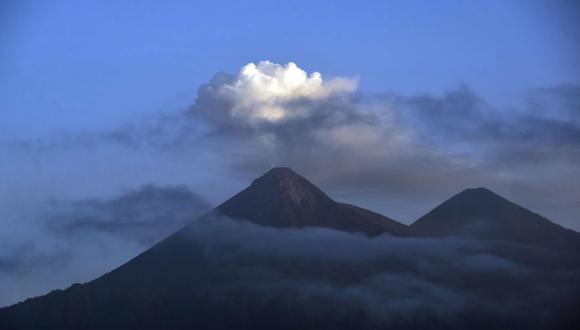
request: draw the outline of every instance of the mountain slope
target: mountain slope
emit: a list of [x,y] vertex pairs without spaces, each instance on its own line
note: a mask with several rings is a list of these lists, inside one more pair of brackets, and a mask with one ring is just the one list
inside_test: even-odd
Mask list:
[[412,235],[424,237],[471,236],[479,238],[500,240],[521,243],[536,246],[573,252],[580,250],[580,234],[557,224],[504,198],[485,188],[477,188],[473,189],[466,189],[435,208],[410,226],[410,231]]
[[405,233],[407,226],[376,213],[351,205],[336,202],[307,180],[290,169],[282,167],[272,169],[262,176],[253,181],[251,185],[218,207],[220,213],[229,217],[237,219],[244,219],[262,225],[283,228],[322,227],[351,232],[360,232],[370,236],[375,236],[386,232],[395,235],[401,235]]

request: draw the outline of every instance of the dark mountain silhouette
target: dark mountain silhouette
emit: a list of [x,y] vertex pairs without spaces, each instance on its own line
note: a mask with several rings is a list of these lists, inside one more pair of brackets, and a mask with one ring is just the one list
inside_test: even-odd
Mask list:
[[386,232],[391,234],[400,235],[405,233],[407,226],[379,214],[352,205],[336,202],[309,181],[288,168],[280,167],[272,169],[262,176],[253,181],[250,186],[222,204],[217,208],[222,214],[232,218],[248,220],[260,225],[284,228],[323,227],[352,232],[360,232],[370,236],[375,236]]
[[466,189],[435,208],[410,226],[410,235],[427,237],[470,236],[485,239],[503,240],[554,249],[570,251],[580,251],[580,234],[557,224],[504,198],[485,188],[477,188],[473,189]]
[[[577,279],[580,273],[580,261],[577,254],[559,251],[565,246],[555,241],[572,242],[577,235],[484,189],[468,190],[447,201],[409,227],[370,211],[334,201],[312,184],[288,168],[275,168],[253,182],[250,186],[203,217],[182,229],[122,266],[86,284],[77,284],[0,310],[0,330],[28,329],[43,330],[90,329],[363,329],[482,329],[499,328],[512,329],[573,328],[580,321],[574,308],[579,303],[580,289]],[[456,249],[453,244],[439,244],[439,240],[425,240],[385,235],[375,237],[382,233],[436,237],[460,235],[475,232],[477,237],[524,243],[502,245],[488,242],[474,251]],[[315,231],[312,238],[305,227],[327,227],[335,230]],[[207,224],[215,227],[204,235],[197,235]],[[304,229],[298,230],[278,231],[265,227]],[[270,236],[263,246],[250,244]],[[217,243],[224,236],[242,238]],[[344,234],[337,231],[361,233],[371,237]],[[243,219],[261,226],[228,220]],[[539,249],[534,246],[549,246],[558,250]],[[526,267],[525,276],[520,276],[520,267]],[[268,236],[256,236],[262,229]],[[381,239],[384,245],[372,245]]]

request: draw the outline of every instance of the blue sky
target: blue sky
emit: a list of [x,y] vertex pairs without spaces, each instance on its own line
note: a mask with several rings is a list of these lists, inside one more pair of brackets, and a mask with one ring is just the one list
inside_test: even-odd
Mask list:
[[319,71],[328,76],[360,76],[360,90],[368,92],[392,91],[405,94],[440,92],[464,83],[494,103],[507,104],[528,88],[579,82],[579,24],[575,23],[578,11],[573,1],[369,1],[365,2],[279,1],[170,1],[9,1],[3,1],[0,40],[0,109],[4,117],[0,123],[1,136],[38,136],[56,129],[82,129],[108,126],[137,114],[176,109],[187,106],[195,97],[196,89],[218,71],[235,72],[245,63],[266,60],[279,63],[294,61],[307,71]]

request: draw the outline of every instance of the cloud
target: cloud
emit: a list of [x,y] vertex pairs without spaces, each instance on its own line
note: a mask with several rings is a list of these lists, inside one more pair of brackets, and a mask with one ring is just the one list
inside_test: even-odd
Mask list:
[[217,74],[210,82],[199,89],[198,97],[189,111],[192,121],[204,121],[214,128],[211,137],[224,148],[231,146],[231,150],[249,150],[249,155],[230,158],[238,168],[250,168],[254,166],[263,169],[274,163],[293,165],[304,160],[306,169],[315,163],[315,158],[324,166],[324,160],[339,156],[335,166],[343,165],[345,153],[350,153],[350,159],[360,156],[361,164],[367,158],[380,159],[396,148],[406,148],[410,140],[407,135],[408,131],[396,124],[397,114],[383,104],[369,103],[355,95],[356,81],[345,78],[336,78],[324,83],[319,73],[308,75],[292,62],[284,66],[265,61],[257,66],[251,63],[245,66],[238,75]]
[[169,235],[188,222],[211,210],[207,202],[184,186],[166,187],[159,187],[147,184],[138,190],[129,191],[123,195],[107,200],[91,199],[69,202],[52,202],[53,211],[47,216],[46,223],[49,228],[57,233],[65,236],[74,235],[84,235],[88,232],[100,232],[119,236],[124,239],[134,240],[146,247],[150,246],[161,238]]
[[527,104],[532,113],[537,114],[541,114],[545,117],[547,117],[562,121],[572,121],[580,125],[580,86],[571,84],[562,84],[553,86],[531,89],[527,94]]
[[[574,213],[580,202],[574,189],[568,183],[569,176],[580,171],[578,167],[580,152],[580,127],[575,119],[579,93],[576,86],[564,85],[530,91],[518,105],[502,108],[490,104],[466,84],[437,95],[428,94],[407,96],[394,93],[382,95],[368,95],[356,92],[356,86],[333,93],[285,92],[293,89],[279,89],[269,86],[261,80],[262,71],[249,64],[236,75],[220,74],[199,89],[198,97],[189,110],[191,121],[206,122],[212,129],[207,141],[209,147],[228,155],[221,164],[232,169],[232,173],[252,178],[276,165],[290,166],[338,196],[357,196],[382,196],[384,202],[364,205],[396,218],[415,219],[439,201],[467,187],[487,186],[517,201],[569,226],[574,225]],[[253,116],[267,110],[271,100],[282,117],[275,119],[257,119]],[[289,66],[267,64],[273,69],[264,78],[267,82],[278,81],[272,77],[290,70]],[[387,208],[384,199],[394,199],[407,206],[398,207],[402,212],[393,215],[388,207],[397,207],[393,201]],[[546,198],[546,191],[558,192],[559,198]],[[309,78],[304,72],[299,80],[306,86]],[[428,200],[431,204],[420,209],[414,205],[421,203],[426,205]],[[248,111],[247,116],[235,115],[238,111]]]
[[[222,278],[203,285],[209,289],[204,296],[227,304],[227,297],[244,297],[239,303],[246,306],[275,299],[278,306],[292,306],[293,316],[299,322],[339,322],[353,315],[362,316],[359,324],[372,324],[378,327],[399,325],[413,328],[413,322],[430,320],[442,323],[440,328],[465,327],[476,319],[489,325],[499,322],[518,328],[525,325],[533,328],[568,322],[576,316],[574,310],[580,287],[574,278],[580,275],[580,266],[578,256],[505,243],[464,239],[421,239],[401,238],[385,235],[373,238],[321,228],[291,229],[270,228],[220,217],[201,220],[190,225],[180,235],[203,251],[203,260],[208,262],[204,272],[212,273],[215,266]],[[229,265],[224,273],[222,265]],[[250,308],[248,318],[252,317]]]
[[[508,107],[498,107],[488,102],[466,84],[439,94],[404,95],[394,93],[373,95],[356,91],[356,79],[340,77],[325,79],[317,73],[309,74],[292,63],[283,65],[264,61],[246,65],[236,74],[219,73],[199,89],[194,103],[183,113],[168,113],[145,121],[129,123],[105,132],[60,135],[57,139],[48,139],[38,144],[25,143],[18,146],[34,155],[62,147],[72,158],[85,159],[83,148],[90,148],[104,157],[126,160],[127,165],[119,165],[119,176],[130,178],[138,174],[165,178],[171,173],[175,173],[169,182],[175,184],[195,178],[211,186],[210,179],[185,170],[191,168],[214,171],[214,176],[227,177],[246,182],[261,174],[273,166],[289,166],[311,179],[337,198],[357,203],[403,221],[412,221],[449,196],[468,187],[486,186],[567,226],[578,227],[575,217],[580,206],[579,195],[568,178],[578,174],[580,159],[580,130],[577,107],[579,98],[578,86],[562,85],[530,90],[523,99]],[[132,162],[147,162],[155,172],[131,168]],[[211,189],[213,199],[220,200],[228,196],[216,192],[235,193],[226,189]],[[103,145],[116,150],[103,152]],[[184,164],[176,172],[177,164]]]
[[[186,318],[188,327],[205,328],[228,328],[233,324],[242,324],[251,329],[293,328],[310,329],[382,329],[386,328],[409,329],[487,329],[500,324],[509,328],[543,329],[548,327],[567,328],[579,319],[576,310],[580,289],[577,279],[580,274],[580,263],[577,255],[506,243],[468,239],[424,239],[402,238],[386,235],[370,238],[362,235],[321,228],[286,229],[266,227],[213,215],[195,221],[167,241],[139,257],[129,265],[95,283],[74,286],[65,293],[56,293],[49,302],[53,308],[66,310],[65,303],[78,299],[84,303],[77,310],[83,320],[85,310],[97,322],[114,319],[121,323],[128,317],[133,321],[176,329]],[[135,306],[149,306],[154,302],[155,308],[145,315],[134,310]],[[112,300],[128,309],[118,312],[107,308]],[[105,280],[114,283],[103,290]],[[146,304],[130,304],[138,299]],[[173,316],[160,319],[160,314]]]
[[420,125],[414,129],[429,138],[435,137],[437,141],[445,143],[462,141],[470,143],[501,143],[505,144],[522,143],[538,143],[543,146],[570,145],[578,146],[580,142],[580,124],[573,119],[577,115],[580,98],[580,92],[572,86],[561,86],[531,91],[524,102],[525,106],[519,109],[497,109],[490,105],[467,86],[462,86],[458,89],[450,91],[441,96],[426,95],[409,97],[398,96],[397,100],[409,125]]
[[220,103],[224,106],[203,110],[209,120],[231,120],[234,124],[251,125],[258,125],[262,123],[276,123],[299,117],[309,117],[313,109],[308,104],[312,102],[319,102],[334,97],[348,96],[356,87],[356,80],[339,78],[323,81],[322,76],[318,71],[308,74],[294,63],[291,62],[285,65],[276,64],[268,61],[262,61],[257,64],[251,63],[244,66],[236,76],[220,75],[216,76],[211,83],[200,88],[200,103]]
[[45,293],[53,289],[66,286],[73,282],[90,280],[122,264],[209,210],[210,206],[204,199],[184,186],[163,186],[147,185],[111,198],[103,199],[96,198],[70,201],[63,200],[32,204],[33,209],[27,217],[18,218],[28,236],[7,236],[0,240],[0,291],[4,292],[0,297],[0,305],[12,304],[17,300]]

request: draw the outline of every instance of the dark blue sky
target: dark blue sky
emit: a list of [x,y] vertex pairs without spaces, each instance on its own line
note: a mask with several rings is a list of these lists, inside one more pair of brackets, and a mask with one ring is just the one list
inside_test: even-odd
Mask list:
[[579,82],[579,26],[576,22],[578,10],[573,1],[364,1],[228,1],[49,1],[3,1],[0,37],[0,108],[4,117],[0,123],[1,136],[41,135],[53,130],[104,127],[139,113],[178,109],[192,102],[198,87],[218,71],[234,72],[248,62],[267,60],[277,63],[296,62],[307,71],[319,71],[328,76],[360,76],[360,90],[374,92],[392,91],[406,94],[444,91],[465,82],[481,95],[500,104],[508,103],[526,88]]

